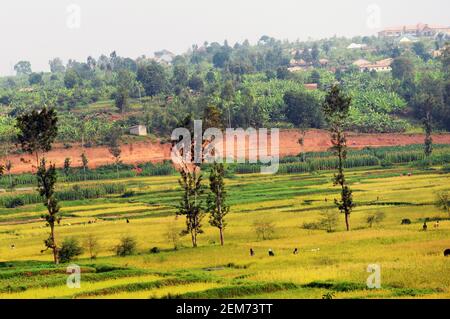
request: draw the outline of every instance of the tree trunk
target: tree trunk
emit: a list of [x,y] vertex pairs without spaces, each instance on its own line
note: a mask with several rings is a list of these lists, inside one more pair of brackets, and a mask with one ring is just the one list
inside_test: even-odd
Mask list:
[[51,233],[52,247],[54,260],[55,264],[58,264],[59,262],[57,248],[55,236],[54,231],[54,224],[52,224],[50,225],[51,229]]
[[191,235],[192,243],[194,248],[195,248],[197,247],[196,236],[195,232],[193,231],[192,230]]
[[349,215],[350,215],[349,213],[345,213],[345,217],[346,229],[348,231],[350,231],[349,220]]
[[224,241],[223,228],[219,228],[220,238],[221,247],[222,246],[224,246]]
[[36,155],[35,153],[36,157],[36,173],[38,171],[39,165],[39,154],[36,150]]

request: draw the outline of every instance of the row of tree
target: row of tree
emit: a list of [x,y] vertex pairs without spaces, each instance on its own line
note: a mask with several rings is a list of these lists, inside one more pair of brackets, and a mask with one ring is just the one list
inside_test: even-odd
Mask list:
[[[54,164],[47,164],[45,154],[50,151],[58,130],[58,118],[55,110],[44,108],[39,111],[34,110],[17,117],[17,141],[23,151],[35,155],[35,163],[38,191],[48,212],[42,216],[50,229],[48,238],[44,241],[46,249],[52,249],[55,264],[59,261],[59,248],[55,234],[55,225],[61,221],[60,207],[55,194],[55,189],[57,181],[57,172]],[[226,201],[227,195],[224,179],[225,175],[225,169],[223,164],[214,162],[209,173],[209,191],[204,202],[205,190],[199,165],[188,165],[184,163],[181,165],[179,183],[183,192],[177,213],[186,217],[186,228],[182,231],[183,235],[190,235],[193,247],[198,247],[198,235],[203,232],[202,222],[206,214],[210,214],[209,223],[219,230],[220,244],[224,245],[224,231],[226,227],[225,217],[229,212],[230,208]],[[347,142],[345,130],[348,121],[351,99],[343,93],[339,85],[334,85],[327,94],[321,108],[331,135],[332,148],[338,159],[338,165],[337,172],[334,176],[334,185],[340,187],[340,199],[335,199],[335,204],[339,211],[344,214],[346,229],[350,230],[350,214],[355,206],[352,196],[352,192],[345,177],[344,166],[347,154]],[[115,131],[110,134],[109,150],[116,160],[116,165],[120,164],[120,133]],[[210,107],[205,110],[205,130],[209,127],[220,126],[220,117],[215,107]],[[424,150],[426,155],[430,155],[432,150],[432,123],[429,119],[425,118],[426,137]],[[187,117],[182,125],[192,130],[192,119]],[[427,105],[435,103],[429,98],[424,101]],[[66,160],[65,168],[70,168],[70,161]],[[294,94],[285,99],[298,99]],[[0,174],[4,172],[4,167],[0,165]],[[192,150],[197,146],[192,141]],[[203,143],[201,147],[205,148],[207,144]]]
[[[17,128],[18,132],[17,139],[22,151],[34,155],[35,159],[33,166],[36,170],[38,191],[48,212],[42,216],[50,230],[49,235],[44,241],[45,250],[52,250],[54,262],[58,264],[61,247],[59,247],[56,238],[55,227],[61,220],[60,206],[55,195],[55,190],[57,182],[57,172],[54,164],[48,164],[45,155],[50,150],[57,135],[58,127],[58,118],[55,110],[44,108],[39,111],[34,110],[17,118]],[[179,182],[183,190],[183,195],[177,215],[186,215],[186,228],[181,234],[191,234],[193,247],[197,247],[197,235],[202,232],[202,220],[206,213],[210,213],[210,224],[219,229],[221,246],[224,244],[224,230],[226,226],[224,218],[229,213],[229,207],[226,203],[226,194],[224,179],[225,172],[224,165],[220,163],[214,163],[211,169],[209,177],[209,191],[205,206],[201,197],[204,192],[202,181],[202,176],[196,169],[190,170],[184,167],[180,170],[181,177]],[[108,146],[110,153],[114,156],[117,169],[120,162],[120,132],[114,130],[109,136]],[[84,152],[82,153],[83,169],[87,167],[88,161]],[[65,159],[64,170],[70,170],[70,159]],[[4,171],[5,167],[0,164],[0,176]]]

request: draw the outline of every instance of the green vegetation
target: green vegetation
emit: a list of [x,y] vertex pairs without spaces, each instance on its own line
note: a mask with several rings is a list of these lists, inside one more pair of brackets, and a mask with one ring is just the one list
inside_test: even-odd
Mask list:
[[[442,253],[450,228],[447,211],[435,208],[437,193],[448,191],[448,174],[442,174],[440,170],[420,170],[394,164],[391,168],[350,169],[345,172],[354,187],[354,198],[357,206],[352,213],[352,231],[346,234],[342,215],[337,212],[332,200],[339,198],[339,191],[332,186],[332,171],[322,171],[316,173],[265,175],[235,175],[230,179],[226,179],[228,202],[232,209],[227,216],[227,234],[224,246],[219,245],[216,228],[205,224],[196,249],[189,248],[192,244],[190,238],[177,237],[185,223],[184,219],[174,219],[176,200],[182,195],[175,176],[134,177],[123,180],[136,195],[130,198],[100,198],[87,201],[63,201],[61,209],[66,218],[56,227],[62,244],[66,238],[76,238],[85,249],[76,262],[82,269],[82,289],[76,290],[67,288],[65,268],[48,263],[52,254],[39,252],[47,230],[30,221],[40,216],[34,212],[44,209],[39,203],[13,209],[0,209],[0,243],[2,259],[0,263],[0,297],[5,298],[45,298],[49,297],[106,298],[210,298],[214,297],[233,298],[319,298],[332,292],[334,298],[351,298],[448,297],[448,276],[443,275],[447,265]],[[366,268],[374,259],[381,262],[383,269],[382,289],[376,290],[366,289],[365,282],[367,275]],[[439,228],[430,227],[428,232],[421,231],[423,220],[440,220]],[[371,228],[367,221],[367,216],[375,216],[382,211],[385,217]],[[131,255],[115,257],[117,244],[126,251],[131,245]],[[318,223],[320,227],[306,229],[300,226],[306,223]],[[256,234],[255,220],[265,233],[258,238]],[[94,237],[93,253],[89,252],[87,242]],[[176,235],[177,251],[167,234]],[[150,247],[158,247],[160,251],[157,255],[149,253]],[[270,247],[275,253],[275,257],[269,257],[266,252]],[[401,225],[402,219],[410,219],[411,225]],[[298,255],[291,254],[295,246],[300,250]],[[253,248],[255,256],[250,256],[248,248]],[[131,235],[131,240],[120,240]],[[112,181],[99,181],[102,185]],[[63,182],[61,186],[73,188]],[[8,248],[14,242],[15,249]],[[95,219],[97,223],[87,223]]]
[[[45,105],[58,111],[60,123],[57,140],[66,144],[81,143],[87,147],[108,143],[108,132],[113,128],[125,129],[136,124],[145,125],[151,134],[167,139],[174,127],[190,114],[195,118],[202,118],[207,107],[217,107],[223,126],[240,127],[324,127],[323,115],[316,106],[323,102],[326,93],[337,80],[344,92],[352,98],[347,128],[362,132],[403,132],[415,128],[425,117],[427,109],[436,131],[449,129],[448,46],[440,42],[432,43],[431,39],[422,39],[411,47],[399,45],[395,40],[375,37],[335,38],[302,42],[286,42],[263,36],[256,45],[250,45],[248,41],[231,46],[214,42],[177,56],[168,65],[142,57],[135,60],[120,56],[115,52],[95,58],[89,57],[83,62],[71,60],[65,66],[58,57],[50,61],[51,73],[32,73],[29,62],[21,61],[16,66],[17,76],[0,78],[0,131],[2,138],[10,142],[17,116]],[[352,63],[361,58],[371,62],[393,58],[392,72],[362,72]],[[364,42],[371,50],[350,50],[346,48],[351,42]],[[300,60],[307,65],[296,73],[291,68]],[[431,50],[438,48],[442,54],[439,58],[430,56]],[[310,91],[305,88],[305,84],[317,84],[317,89]]]
[[[155,59],[121,57],[115,52],[81,62],[70,60],[65,66],[58,57],[50,61],[51,73],[35,73],[27,60],[15,64],[16,77],[0,78],[0,183],[2,193],[0,197],[0,298],[287,298],[300,297],[319,298],[448,297],[450,284],[443,252],[449,237],[449,181],[450,145],[433,145],[432,132],[450,130],[449,77],[449,45],[435,41],[440,57],[431,54],[432,39],[423,39],[407,48],[390,39],[370,37],[338,38],[300,42],[280,41],[264,35],[254,46],[247,41],[231,46],[227,43],[206,43],[164,63],[159,59],[167,51],[155,52]],[[167,142],[174,127],[183,126],[192,131],[194,119],[204,119],[203,128],[250,127],[300,128],[301,155],[281,158],[278,174],[259,175],[262,164],[182,164],[178,173],[170,162],[130,165],[122,163],[122,144],[149,139]],[[378,133],[415,131],[421,123],[425,132],[424,145],[355,149],[347,149],[347,131]],[[65,158],[62,169],[46,161],[46,155],[56,141],[68,149],[74,144],[80,145],[81,167],[72,167],[73,158]],[[304,141],[308,127],[329,130],[332,147],[325,152],[304,152]],[[90,168],[85,148],[104,145],[114,160],[114,165]],[[65,286],[65,269],[57,263],[68,263],[76,259],[82,270],[83,286],[75,291]],[[383,263],[383,287],[372,291],[365,285],[367,264]],[[31,167],[36,174],[14,174],[10,155],[32,154],[36,161]],[[358,59],[391,63],[383,72],[370,71],[358,66]],[[126,136],[130,126],[145,125],[151,137]],[[370,49],[348,51],[349,42],[365,43]],[[203,182],[203,173],[209,171],[209,179]],[[209,226],[202,221],[209,213]],[[434,227],[425,228],[433,220]]]

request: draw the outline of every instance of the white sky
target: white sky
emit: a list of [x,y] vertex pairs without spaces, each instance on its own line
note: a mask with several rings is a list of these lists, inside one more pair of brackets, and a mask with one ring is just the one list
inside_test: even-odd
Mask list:
[[[151,56],[155,50],[167,49],[180,54],[195,43],[202,44],[205,40],[211,42],[216,41],[222,43],[225,38],[231,44],[248,38],[252,44],[264,34],[277,38],[290,40],[327,37],[335,35],[373,35],[380,28],[405,24],[425,23],[450,25],[450,0],[307,0],[133,0],[0,0],[0,75],[13,74],[12,67],[18,60],[30,60],[34,72],[48,70],[48,60],[54,57],[61,57],[65,63],[69,57],[83,62],[89,54],[97,58],[101,53],[108,54],[115,49],[120,56],[136,57],[143,54]],[[379,28],[373,28],[370,22],[376,13],[371,13],[367,10],[371,4],[376,4],[380,9]],[[67,11],[71,4],[76,4],[80,9],[80,28],[69,28],[67,22],[76,23],[76,13]]]

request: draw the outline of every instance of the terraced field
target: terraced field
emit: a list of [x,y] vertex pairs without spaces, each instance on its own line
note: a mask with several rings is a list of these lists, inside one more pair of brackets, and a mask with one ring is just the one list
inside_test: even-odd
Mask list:
[[[305,224],[316,222],[325,208],[334,208],[333,200],[340,194],[331,182],[332,172],[324,171],[314,173],[269,175],[252,174],[236,175],[226,180],[229,192],[230,213],[227,217],[224,248],[218,244],[218,232],[204,220],[205,233],[200,235],[198,249],[190,248],[189,237],[181,240],[182,247],[175,251],[166,236],[169,226],[181,230],[185,222],[183,217],[174,217],[180,194],[176,176],[148,177],[78,183],[82,187],[103,183],[121,183],[134,192],[133,196],[125,198],[118,194],[95,199],[62,202],[64,218],[56,230],[59,241],[67,237],[75,237],[81,241],[91,234],[99,239],[100,249],[97,259],[90,260],[86,252],[75,263],[81,267],[81,288],[70,289],[66,285],[66,265],[53,266],[50,252],[40,253],[47,230],[40,216],[45,209],[40,203],[12,209],[0,208],[0,298],[295,298],[322,298],[323,294],[332,293],[335,298],[450,298],[450,259],[443,256],[444,248],[450,248],[450,220],[448,215],[436,209],[433,204],[437,190],[450,190],[450,175],[443,173],[438,169],[423,171],[402,166],[388,169],[377,168],[348,170],[348,177],[354,191],[354,199],[358,205],[351,217],[352,232],[344,232],[343,215],[339,220],[337,231],[329,233],[320,229],[308,229]],[[138,254],[125,257],[116,257],[112,249],[123,235],[133,235],[138,241]],[[366,284],[368,264],[380,264],[382,289],[367,289]],[[263,221],[273,222],[275,233],[270,240],[257,239],[253,223]],[[366,222],[367,215],[377,211],[383,211],[386,217],[381,223],[369,227]],[[428,231],[422,231],[422,224],[427,217],[430,221]],[[151,247],[159,247],[162,252],[150,254]],[[404,218],[412,220],[410,225],[400,225]],[[268,257],[268,248],[274,249],[275,257]],[[438,228],[433,227],[434,220],[441,220]],[[249,248],[255,249],[255,256],[249,256]],[[291,254],[294,248],[299,248],[299,255]]]

